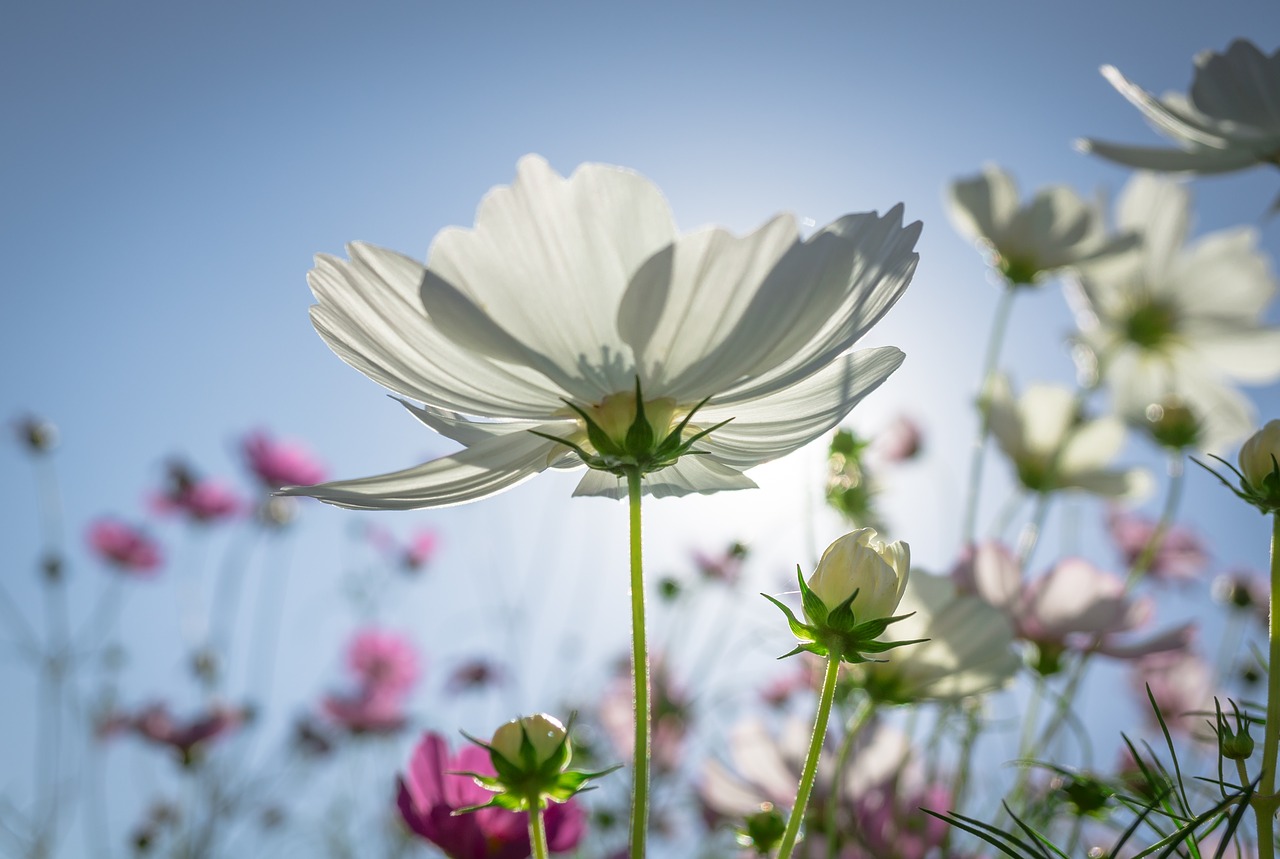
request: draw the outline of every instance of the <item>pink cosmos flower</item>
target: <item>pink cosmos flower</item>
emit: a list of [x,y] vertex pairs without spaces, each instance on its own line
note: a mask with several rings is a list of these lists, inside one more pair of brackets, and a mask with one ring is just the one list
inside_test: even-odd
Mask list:
[[266,490],[274,491],[288,485],[307,486],[322,482],[326,477],[325,468],[302,446],[294,442],[274,440],[265,430],[256,430],[244,436],[241,446],[248,465]]
[[[451,758],[446,740],[439,734],[427,732],[414,749],[406,772],[399,780],[397,805],[405,823],[411,831],[434,844],[452,859],[527,859],[531,854],[526,814],[491,807],[454,817],[453,811],[488,802],[494,796],[469,777],[456,774],[463,771],[492,776],[494,771],[487,752],[476,746],[467,746]],[[563,804],[551,803],[544,816],[549,849],[555,854],[576,849],[585,831],[586,814],[574,798]]]
[[184,722],[178,722],[172,716],[166,704],[158,703],[146,707],[132,718],[132,728],[136,734],[155,744],[168,747],[177,752],[183,765],[190,766],[198,762],[206,744],[216,739],[230,734],[245,724],[250,716],[250,711],[244,707],[235,708],[218,704]]
[[181,461],[175,460],[168,463],[166,485],[161,494],[154,499],[153,506],[158,513],[180,513],[197,522],[208,523],[229,517],[239,512],[242,506],[241,501],[231,489],[216,481],[200,478],[191,468]]
[[439,547],[439,537],[437,532],[432,529],[423,528],[414,532],[404,550],[402,558],[402,566],[409,571],[416,572],[426,567],[434,557]]
[[[1192,581],[1205,571],[1209,562],[1208,552],[1199,537],[1187,527],[1173,526],[1167,530],[1154,550],[1146,574],[1162,581]],[[1156,531],[1157,523],[1147,518],[1113,508],[1107,515],[1107,527],[1125,564],[1131,569],[1141,558]]]
[[400,731],[407,723],[404,696],[395,691],[364,688],[351,695],[330,694],[322,699],[321,706],[324,713],[343,730],[355,735],[374,734],[391,734]]
[[409,638],[398,633],[374,629],[366,629],[357,633],[348,646],[347,662],[362,689],[374,693],[384,693],[401,696],[408,692],[417,681],[419,674],[419,663],[415,646]]
[[847,859],[923,859],[943,843],[950,826],[944,821],[922,812],[921,807],[942,813],[952,808],[952,798],[949,790],[940,783],[904,790],[891,781],[868,791],[858,798],[855,813],[857,822],[856,831],[864,844],[846,854]]
[[151,578],[156,575],[163,560],[159,545],[139,529],[116,520],[103,518],[93,523],[88,530],[87,539],[89,544],[99,557],[116,569],[137,578]]

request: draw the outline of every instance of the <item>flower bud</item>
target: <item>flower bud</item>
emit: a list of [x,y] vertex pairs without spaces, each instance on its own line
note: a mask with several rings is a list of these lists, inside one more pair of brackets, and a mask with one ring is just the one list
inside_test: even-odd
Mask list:
[[1247,486],[1247,491],[1256,498],[1259,505],[1280,510],[1280,455],[1280,420],[1273,419],[1244,443],[1238,457],[1240,472]]
[[510,721],[498,728],[489,744],[491,752],[496,752],[509,762],[518,766],[542,770],[549,760],[556,759],[556,769],[562,770],[570,763],[571,749],[564,725],[558,719],[546,714],[535,714]]
[[[901,541],[886,545],[874,529],[864,528],[852,532],[838,539],[827,548],[807,584],[809,588],[831,612],[858,592],[850,607],[858,619],[867,620],[890,617],[901,599],[906,586],[910,564],[909,546]],[[808,617],[810,623],[820,622],[818,618]]]

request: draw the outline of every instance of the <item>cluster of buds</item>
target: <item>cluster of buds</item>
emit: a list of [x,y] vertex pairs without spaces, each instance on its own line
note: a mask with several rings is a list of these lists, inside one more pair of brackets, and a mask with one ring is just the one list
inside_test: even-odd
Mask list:
[[619,767],[591,773],[567,769],[573,754],[568,730],[558,719],[546,714],[535,714],[510,721],[498,728],[488,744],[469,736],[470,740],[488,751],[496,775],[491,776],[472,772],[462,773],[473,778],[481,786],[495,793],[489,803],[458,810],[460,813],[495,807],[516,811],[536,812],[547,807],[548,801],[562,803],[586,788],[587,782],[608,774]]
[[910,566],[909,546],[900,541],[885,545],[873,528],[862,528],[841,537],[827,548],[807,584],[798,567],[797,576],[806,623],[797,619],[790,609],[772,597],[763,594],[784,613],[792,631],[799,641],[796,647],[782,658],[802,652],[808,652],[854,664],[872,661],[866,654],[877,654],[918,641],[884,642],[877,640],[891,624],[911,615],[892,616],[904,593]]

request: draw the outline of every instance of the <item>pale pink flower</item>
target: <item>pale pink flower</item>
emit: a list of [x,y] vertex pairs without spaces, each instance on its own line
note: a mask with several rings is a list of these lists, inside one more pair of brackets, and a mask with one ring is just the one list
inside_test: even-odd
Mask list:
[[347,653],[347,662],[362,689],[399,695],[407,693],[417,681],[419,674],[419,662],[416,648],[409,638],[398,633],[374,629],[366,629],[357,633],[349,645]]
[[903,463],[917,458],[924,448],[924,434],[921,425],[914,419],[906,415],[900,415],[874,438],[873,446],[875,451],[882,460],[889,463]]
[[321,702],[322,711],[339,727],[353,734],[384,734],[397,732],[407,724],[404,695],[385,689],[363,688],[351,695],[330,694],[324,697]]
[[136,734],[155,744],[168,747],[176,752],[184,766],[190,766],[198,762],[206,744],[231,733],[243,726],[251,715],[248,709],[217,704],[185,721],[178,721],[173,718],[166,704],[158,703],[145,708],[132,718],[132,728]]
[[1212,732],[1205,719],[1211,719],[1214,712],[1214,685],[1211,667],[1204,658],[1188,650],[1180,650],[1146,655],[1135,662],[1132,679],[1140,708],[1152,727],[1158,726],[1147,695],[1148,687],[1170,731],[1192,733],[1198,737],[1210,738]]
[[98,556],[116,569],[137,578],[150,578],[156,575],[163,561],[162,553],[158,544],[140,529],[114,519],[100,519],[90,526],[87,536],[88,543]]
[[1044,655],[1065,650],[1092,650],[1116,658],[1131,659],[1155,652],[1186,649],[1194,627],[1187,623],[1139,640],[1116,637],[1146,625],[1154,613],[1150,599],[1130,597],[1123,578],[1101,570],[1082,558],[1064,558],[1038,579],[1024,580],[1018,561],[1004,545],[990,541],[968,551],[951,573],[961,590],[975,593],[1007,614],[1018,637],[1036,644]]
[[230,517],[241,510],[242,504],[237,495],[222,483],[199,477],[191,468],[181,461],[175,460],[168,463],[165,489],[154,499],[153,506],[158,513],[176,513],[184,515],[196,522],[207,523]]
[[[684,756],[684,741],[688,733],[691,709],[688,693],[676,684],[662,655],[655,655],[651,661],[652,740],[652,760],[658,771],[673,772],[679,768]],[[605,731],[619,755],[628,760],[632,759],[634,748],[634,721],[633,692],[629,662],[620,663],[617,674],[604,693],[599,706],[599,718]]]
[[474,690],[502,684],[505,680],[505,673],[499,665],[483,658],[475,658],[460,664],[450,675],[446,685],[446,690],[455,693]]
[[855,808],[856,830],[866,849],[856,848],[847,855],[847,859],[923,859],[943,843],[950,825],[919,810],[923,808],[945,813],[952,807],[951,791],[939,783],[905,790],[895,783],[887,783],[876,787],[859,797]]
[[[1147,575],[1163,581],[1193,581],[1206,570],[1209,562],[1208,552],[1199,537],[1188,528],[1175,525],[1168,528],[1156,546],[1146,570]],[[1132,568],[1143,556],[1157,529],[1157,523],[1145,517],[1113,508],[1107,515],[1107,527],[1126,565]]]
[[256,430],[246,435],[242,441],[242,450],[248,465],[266,490],[274,491],[288,485],[308,486],[321,482],[327,477],[325,469],[306,448],[294,442],[274,439],[266,431]]
[[426,567],[436,555],[440,542],[438,533],[434,530],[429,528],[422,528],[413,533],[403,551],[401,563],[404,568],[409,571],[417,571]]
[[713,554],[698,550],[693,550],[693,561],[700,575],[705,579],[730,584],[736,583],[741,575],[743,564],[750,551],[744,544],[734,541],[721,553]]

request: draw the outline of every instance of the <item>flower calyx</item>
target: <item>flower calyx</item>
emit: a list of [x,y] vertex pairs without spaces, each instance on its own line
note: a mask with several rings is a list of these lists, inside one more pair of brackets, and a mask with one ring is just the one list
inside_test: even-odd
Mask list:
[[1238,487],[1219,472],[1197,460],[1193,460],[1214,475],[1238,497],[1256,508],[1265,515],[1280,514],[1280,418],[1269,422],[1244,443],[1239,454],[1239,468],[1212,454],[1208,455],[1228,468],[1239,481]]
[[1215,719],[1211,726],[1218,739],[1219,751],[1223,758],[1240,761],[1246,761],[1253,755],[1256,743],[1249,733],[1249,726],[1253,720],[1246,714],[1242,714],[1234,701],[1228,699],[1234,713],[1235,730],[1232,730],[1229,719],[1224,713],[1218,699],[1215,696]]
[[497,807],[515,811],[536,811],[547,807],[548,802],[563,803],[576,794],[589,789],[586,783],[618,769],[621,765],[597,772],[584,772],[567,769],[573,755],[568,728],[548,714],[535,714],[510,721],[500,726],[488,744],[464,733],[469,740],[487,751],[496,774],[491,776],[472,772],[456,773],[472,777],[479,785],[496,794],[490,802],[456,810],[455,815],[490,807]]
[[768,594],[760,594],[784,612],[793,635],[799,640],[796,647],[779,658],[785,658],[804,652],[853,664],[886,660],[878,660],[866,654],[879,654],[898,647],[924,642],[928,639],[888,642],[877,640],[891,624],[912,616],[914,612],[896,616],[859,619],[853,608],[859,595],[859,589],[831,610],[805,582],[802,571],[797,566],[797,576],[806,623],[799,620],[787,606]]
[[[674,464],[683,456],[705,453],[691,448],[694,444],[710,433],[728,423],[730,419],[698,431],[686,439],[684,433],[694,415],[711,397],[705,398],[694,406],[673,428],[667,429],[671,420],[654,424],[646,413],[646,406],[638,375],[635,381],[634,400],[631,394],[612,395],[597,407],[586,409],[568,400],[563,402],[583,423],[589,448],[570,439],[531,430],[534,434],[570,448],[588,467],[624,477],[631,473],[645,474],[655,472]],[[633,417],[625,429],[615,413],[619,402],[625,407],[633,403]],[[650,402],[650,407],[659,406],[658,411],[674,409],[671,400]],[[605,426],[610,423],[617,424],[614,432],[610,432]]]

